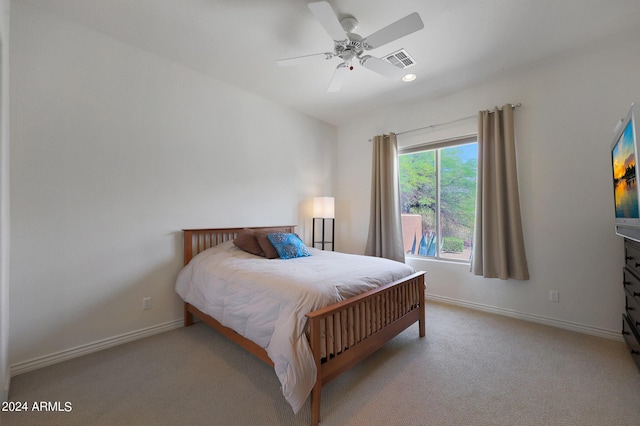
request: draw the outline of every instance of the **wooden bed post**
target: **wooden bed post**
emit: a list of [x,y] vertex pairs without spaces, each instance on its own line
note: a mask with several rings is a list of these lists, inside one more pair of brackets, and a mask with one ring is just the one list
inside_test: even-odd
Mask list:
[[[183,230],[183,234],[184,260],[185,267],[189,262],[193,256],[193,232],[190,230]],[[193,315],[188,309],[188,304],[184,301],[184,327],[192,326],[194,322]]]
[[184,246],[184,265],[186,266],[193,257],[193,230],[183,230]]
[[316,375],[316,381],[313,388],[312,388],[310,401],[311,417],[311,426],[318,426],[320,421],[321,407],[321,393],[323,384],[321,352],[321,323],[318,318],[310,318],[309,331],[309,337],[311,349],[313,354],[317,372]]
[[189,311],[188,307],[189,307],[188,303],[184,302],[184,327],[186,327],[190,326],[194,324],[194,319],[193,314]]
[[421,284],[420,286],[421,290],[419,293],[419,305],[420,303],[419,310],[420,314],[419,315],[419,337],[425,337],[426,333],[426,317],[425,315],[426,311],[425,302],[426,304],[425,297],[425,277],[424,272],[422,272],[421,279]]

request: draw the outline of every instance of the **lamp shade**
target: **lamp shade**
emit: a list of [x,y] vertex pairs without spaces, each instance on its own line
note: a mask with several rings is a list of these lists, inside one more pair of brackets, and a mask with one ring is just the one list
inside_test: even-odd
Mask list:
[[334,197],[314,197],[313,216],[315,218],[335,218],[334,203]]

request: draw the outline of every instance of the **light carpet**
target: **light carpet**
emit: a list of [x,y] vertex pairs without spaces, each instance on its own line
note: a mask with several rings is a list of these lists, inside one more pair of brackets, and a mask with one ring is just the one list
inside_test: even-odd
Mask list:
[[[363,362],[326,386],[322,394],[321,425],[640,425],[640,376],[624,343],[430,301],[427,305],[427,336],[419,339],[417,324],[411,327]],[[2,426],[22,425],[308,425],[310,416],[308,402],[295,416],[281,394],[278,381],[272,369],[202,323],[175,330],[13,377],[9,396],[11,401],[59,403],[61,410],[70,407],[71,411],[17,412],[0,414]]]

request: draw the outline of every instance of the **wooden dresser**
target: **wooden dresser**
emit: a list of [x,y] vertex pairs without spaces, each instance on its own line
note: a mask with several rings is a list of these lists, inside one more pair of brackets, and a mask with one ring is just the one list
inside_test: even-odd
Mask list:
[[625,290],[625,312],[622,319],[622,333],[634,361],[640,371],[640,243],[626,238],[624,239],[625,266],[623,272],[623,282]]

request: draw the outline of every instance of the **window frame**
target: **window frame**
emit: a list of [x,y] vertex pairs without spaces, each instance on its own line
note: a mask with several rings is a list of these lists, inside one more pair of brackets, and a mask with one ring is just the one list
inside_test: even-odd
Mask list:
[[[423,143],[398,148],[398,162],[401,155],[411,154],[426,151],[435,151],[435,168],[436,198],[437,210],[435,216],[436,229],[439,243],[441,232],[441,216],[440,218],[441,192],[440,176],[441,160],[440,149],[470,144],[473,143],[478,143],[478,137],[477,133],[465,135]],[[420,260],[461,263],[462,264],[471,264],[471,258],[467,259],[469,260],[441,257],[440,244],[436,244],[436,248],[435,256],[424,256],[407,253],[404,254],[411,259]],[[476,186],[477,184],[477,173],[478,165],[476,169]],[[477,188],[476,190],[476,210],[477,208]],[[481,159],[477,158],[478,163]]]

